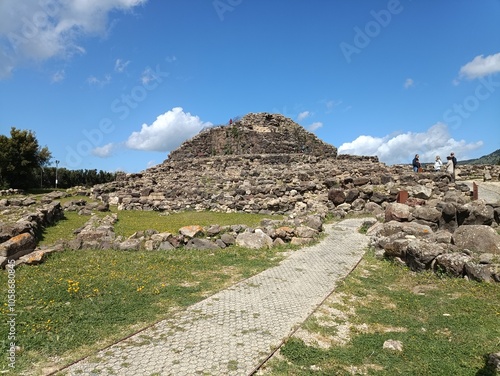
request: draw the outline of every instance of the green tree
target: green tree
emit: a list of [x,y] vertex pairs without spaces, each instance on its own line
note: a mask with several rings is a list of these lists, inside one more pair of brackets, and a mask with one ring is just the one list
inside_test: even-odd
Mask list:
[[5,187],[16,188],[31,188],[37,185],[38,170],[50,162],[51,154],[47,147],[40,148],[34,132],[27,130],[20,130],[12,127],[10,133],[10,138],[0,135],[0,184]]

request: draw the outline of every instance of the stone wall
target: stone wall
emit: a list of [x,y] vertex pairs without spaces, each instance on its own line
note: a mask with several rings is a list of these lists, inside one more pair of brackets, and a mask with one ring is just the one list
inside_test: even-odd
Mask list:
[[115,182],[93,187],[92,193],[93,197],[125,210],[148,210],[171,211],[190,209],[228,212],[241,211],[256,213],[264,213],[289,214],[293,212],[327,212],[330,205],[328,201],[328,190],[334,186],[339,186],[352,180],[354,184],[382,184],[393,179],[387,173],[387,167],[375,158],[343,157],[339,159],[321,157],[305,154],[264,154],[255,155],[220,156],[179,160],[169,160],[158,166],[149,169],[139,174],[131,174]]

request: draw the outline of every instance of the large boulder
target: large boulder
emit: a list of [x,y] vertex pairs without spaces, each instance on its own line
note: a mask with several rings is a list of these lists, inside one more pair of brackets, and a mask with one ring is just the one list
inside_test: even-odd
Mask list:
[[410,268],[414,271],[422,271],[431,267],[432,263],[437,256],[446,253],[446,250],[443,245],[424,241],[416,239],[408,244],[406,251],[406,262]]
[[500,254],[500,235],[498,235],[494,229],[489,226],[483,225],[470,225],[466,226],[460,226],[453,234],[453,242],[458,248],[465,249],[478,253],[485,253]]
[[463,206],[467,210],[467,214],[464,218],[461,224],[466,225],[486,225],[490,226],[494,221],[494,211],[492,207],[481,202],[474,201]]
[[268,236],[268,235],[261,231],[256,231],[252,233],[248,232],[240,233],[236,238],[236,245],[247,248],[256,249],[265,248],[269,248],[272,246],[273,242],[272,238]]
[[0,244],[0,257],[10,258],[17,259],[22,256],[33,251],[36,246],[36,240],[34,236],[30,233],[23,233],[13,237],[6,241]]
[[341,204],[345,202],[346,200],[346,196],[343,190],[341,189],[340,189],[333,188],[329,190],[328,195],[328,199],[336,206]]
[[465,272],[465,265],[472,260],[472,256],[467,254],[458,252],[453,252],[455,253],[450,253],[438,255],[435,260],[434,265],[434,269],[438,271],[442,271],[450,275],[458,277],[462,277]]
[[433,207],[421,206],[419,206],[415,208],[413,212],[413,216],[417,219],[421,219],[429,222],[438,223],[441,216],[441,212],[437,209]]
[[392,203],[386,206],[385,213],[385,221],[387,222],[395,220],[395,221],[404,222],[410,221],[412,217],[411,211],[409,206],[404,204],[398,203]]

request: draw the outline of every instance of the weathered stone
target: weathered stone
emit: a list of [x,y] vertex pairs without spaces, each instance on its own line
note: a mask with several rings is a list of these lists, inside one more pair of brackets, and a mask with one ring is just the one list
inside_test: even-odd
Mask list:
[[491,227],[483,225],[470,225],[466,226],[460,226],[453,234],[453,242],[457,247],[470,250],[479,253],[485,253],[500,254],[500,236]]
[[188,241],[188,242],[185,246],[186,249],[207,250],[213,250],[220,249],[220,247],[215,243],[207,239],[193,238]]
[[405,258],[407,246],[414,239],[400,238],[396,235],[392,237],[380,239],[377,245],[384,249],[384,255],[387,257],[392,258],[394,257]]
[[318,215],[310,215],[305,218],[303,224],[319,232],[323,231],[323,222],[320,216]]
[[206,235],[211,237],[212,236],[218,235],[221,231],[221,226],[219,225],[210,225],[206,230]]
[[262,232],[256,232],[252,233],[248,232],[238,234],[236,238],[236,245],[246,248],[254,249],[267,248],[271,248],[273,241],[269,236]]
[[358,197],[358,199],[354,200],[351,205],[352,209],[356,211],[360,211],[364,209],[366,201]]
[[358,177],[353,179],[353,185],[356,186],[360,186],[368,184],[370,182],[369,178],[365,177]]
[[140,250],[141,246],[141,240],[139,239],[127,239],[119,244],[118,248],[119,250],[136,251]]
[[329,190],[328,195],[328,199],[336,206],[344,203],[346,199],[346,197],[344,191],[340,189],[333,188]]
[[358,189],[349,189],[345,194],[345,202],[350,203],[351,203],[356,199],[358,198],[360,193]]
[[275,237],[280,238],[286,241],[290,241],[294,234],[294,229],[288,226],[282,226],[276,229],[275,230]]
[[9,239],[9,240],[0,244],[0,256],[10,258],[16,259],[26,254],[31,252],[35,249],[36,245],[36,239],[32,234],[28,233],[23,233]]
[[158,246],[157,250],[162,250],[160,251],[169,250],[175,249],[174,245],[173,245],[168,241],[161,241],[159,245]]
[[413,186],[411,190],[412,196],[418,198],[426,200],[430,199],[432,196],[432,188],[421,185],[415,185],[417,186]]
[[421,241],[417,239],[409,243],[406,249],[406,262],[411,269],[415,271],[421,271],[430,268],[432,262],[437,256],[446,252],[442,245]]
[[315,239],[311,238],[293,237],[290,243],[291,245],[300,246],[306,245],[312,242]]
[[493,275],[495,272],[494,266],[487,264],[478,264],[469,262],[465,264],[465,273],[469,279],[481,282],[494,282]]
[[179,233],[184,236],[188,238],[193,238],[197,236],[200,236],[204,234],[204,231],[202,227],[198,225],[191,225],[189,226],[185,226],[179,229]]
[[298,238],[313,238],[318,235],[318,231],[306,226],[299,226],[294,231]]
[[216,239],[215,242],[215,243],[218,247],[223,249],[227,247],[226,243],[220,239]]
[[225,234],[222,234],[220,239],[227,245],[232,245],[236,243],[236,238],[232,235],[227,233],[223,233]]
[[471,261],[472,257],[466,254],[456,252],[458,253],[451,253],[438,255],[435,260],[434,267],[435,270],[444,271],[444,272],[454,276],[459,277],[463,276],[465,271],[465,264]]
[[391,203],[386,207],[385,212],[385,221],[387,222],[395,220],[400,222],[407,221],[411,220],[411,213],[410,208],[408,205],[397,203]]
[[441,218],[441,212],[437,209],[433,207],[419,206],[414,209],[413,214],[414,218],[418,219],[422,219],[429,222],[438,223],[440,218]]
[[490,226],[494,221],[494,212],[492,207],[479,202],[475,201],[464,205],[464,209],[468,212],[461,225],[486,225]]

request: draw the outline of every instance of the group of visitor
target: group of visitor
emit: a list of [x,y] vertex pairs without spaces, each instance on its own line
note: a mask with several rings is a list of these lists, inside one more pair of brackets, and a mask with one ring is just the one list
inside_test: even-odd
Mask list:
[[[436,157],[434,164],[434,170],[439,171],[443,168],[448,173],[452,176],[453,182],[455,177],[455,169],[457,164],[457,160],[455,156],[454,152],[451,152],[449,156],[447,156],[447,161],[445,165],[438,154]],[[419,160],[419,154],[416,154],[412,162],[413,170],[415,172],[421,172],[422,170],[421,164]]]

